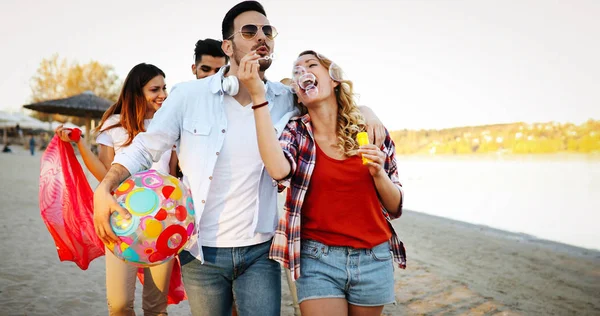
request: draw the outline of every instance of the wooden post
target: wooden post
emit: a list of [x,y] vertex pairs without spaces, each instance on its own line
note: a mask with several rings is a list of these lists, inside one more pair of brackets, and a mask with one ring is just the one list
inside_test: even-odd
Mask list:
[[85,141],[87,146],[90,147],[91,145],[91,118],[89,115],[85,117],[85,132],[84,130],[85,136]]

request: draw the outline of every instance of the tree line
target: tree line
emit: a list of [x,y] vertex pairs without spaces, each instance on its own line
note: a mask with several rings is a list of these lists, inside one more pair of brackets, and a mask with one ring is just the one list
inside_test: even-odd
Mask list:
[[591,119],[579,125],[568,123],[549,122],[543,123],[527,123],[519,122],[507,124],[503,124],[453,128],[437,130],[399,130],[390,132],[398,154],[469,154],[492,153],[531,154],[566,152],[581,153],[600,152],[600,121]]

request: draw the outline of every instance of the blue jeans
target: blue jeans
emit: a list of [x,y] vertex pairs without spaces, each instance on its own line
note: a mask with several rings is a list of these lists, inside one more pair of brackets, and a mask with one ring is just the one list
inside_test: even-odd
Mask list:
[[184,285],[188,298],[191,311],[194,316],[214,315],[230,316],[232,312],[232,305],[234,301],[239,316],[252,315],[280,315],[281,293],[281,272],[279,263],[268,258],[271,241],[246,247],[225,248],[203,247],[204,259],[204,265],[187,251],[182,251],[180,255]]

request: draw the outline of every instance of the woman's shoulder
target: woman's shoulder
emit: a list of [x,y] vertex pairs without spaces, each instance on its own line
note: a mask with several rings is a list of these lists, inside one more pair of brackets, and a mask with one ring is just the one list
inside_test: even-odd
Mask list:
[[114,114],[110,116],[109,116],[100,128],[100,130],[101,132],[107,129],[107,128],[120,123],[120,114]]
[[303,125],[302,118],[304,117],[300,116],[295,116],[290,118],[286,126],[286,129],[291,131],[295,131],[302,128],[304,124]]
[[128,134],[125,128],[121,126],[120,118],[120,114],[113,114],[103,123],[99,130],[98,138],[104,135],[111,138],[114,142],[118,142],[126,140]]
[[293,126],[296,128],[307,128],[308,124],[309,126],[311,121],[310,115],[307,113],[302,115],[300,114],[296,116],[291,117],[288,123],[288,125]]
[[294,137],[305,135],[309,133],[310,118],[307,113],[306,115],[292,117],[288,122],[284,130],[284,134],[291,135]]
[[103,124],[100,129],[100,132],[95,140],[100,144],[106,145],[108,146],[118,148],[122,146],[126,142],[128,138],[128,134],[127,130],[120,125],[120,114],[114,114],[109,117]]

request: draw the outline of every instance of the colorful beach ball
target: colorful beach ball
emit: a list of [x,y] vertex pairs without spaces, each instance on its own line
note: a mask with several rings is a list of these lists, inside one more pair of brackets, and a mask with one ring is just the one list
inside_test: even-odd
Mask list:
[[127,220],[123,218],[116,212],[111,215],[111,227],[120,240],[117,244],[106,245],[119,258],[131,264],[141,267],[146,267],[161,264],[171,259],[181,251],[195,230],[194,208],[190,192],[179,179],[153,170],[148,170],[133,175],[122,183],[113,194],[119,203],[130,212],[131,218]]

